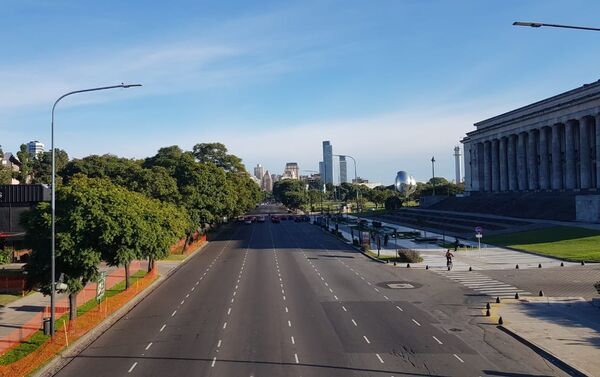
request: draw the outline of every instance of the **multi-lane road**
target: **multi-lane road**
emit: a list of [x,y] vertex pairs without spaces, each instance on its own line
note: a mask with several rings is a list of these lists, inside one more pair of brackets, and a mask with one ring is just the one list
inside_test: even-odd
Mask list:
[[503,333],[481,316],[481,298],[471,296],[464,287],[430,271],[393,268],[371,261],[314,225],[289,221],[273,224],[268,221],[251,225],[233,224],[224,228],[214,240],[59,372],[58,376],[375,376],[553,376],[564,374],[526,347]]

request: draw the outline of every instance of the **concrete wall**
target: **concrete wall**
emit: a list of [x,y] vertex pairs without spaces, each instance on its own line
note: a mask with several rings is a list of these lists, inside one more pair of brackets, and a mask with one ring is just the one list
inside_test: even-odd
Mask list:
[[575,200],[576,204],[576,220],[582,222],[596,223],[600,223],[600,195],[578,195]]

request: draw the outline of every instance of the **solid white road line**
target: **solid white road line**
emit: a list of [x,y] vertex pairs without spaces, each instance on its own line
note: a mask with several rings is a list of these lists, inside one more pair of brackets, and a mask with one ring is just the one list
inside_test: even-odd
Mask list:
[[163,325],[160,330],[159,332],[161,332],[165,329],[166,325],[167,324],[163,324]]
[[433,336],[433,339],[437,341],[438,343],[438,344],[442,345],[443,344],[437,337]]
[[138,363],[136,362],[134,362],[132,366],[129,368],[128,373],[131,373],[135,367],[136,367]]
[[421,326],[421,324],[414,319],[411,320],[418,326]]
[[453,354],[456,359],[458,359],[461,363],[465,363],[464,362],[457,354]]
[[363,336],[364,339],[369,345],[370,343],[369,339],[365,336]]
[[380,355],[378,354],[376,354],[377,357],[382,364],[384,363],[384,362]]
[[145,350],[147,350],[151,347],[153,343],[151,342],[146,346]]

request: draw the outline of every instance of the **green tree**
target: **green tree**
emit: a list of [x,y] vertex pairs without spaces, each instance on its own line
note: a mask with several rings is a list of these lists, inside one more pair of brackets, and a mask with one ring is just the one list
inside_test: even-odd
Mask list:
[[304,183],[298,180],[287,179],[276,182],[273,187],[273,196],[281,203],[290,208],[297,209],[308,202],[308,197],[306,192]]
[[29,181],[32,168],[32,157],[27,150],[27,144],[21,144],[20,149],[17,153],[17,157],[21,164],[19,171],[13,173],[14,178],[18,180],[20,184],[27,184]]
[[[51,184],[52,160],[52,155],[51,150],[37,154],[36,158],[31,159],[31,183],[36,184]],[[70,160],[66,151],[56,148],[55,153],[56,171],[58,175],[57,179],[60,179],[60,173]]]
[[228,151],[224,144],[220,143],[198,143],[193,148],[193,154],[200,163],[212,163],[228,172],[244,172],[244,167],[240,158],[234,155],[228,154]]

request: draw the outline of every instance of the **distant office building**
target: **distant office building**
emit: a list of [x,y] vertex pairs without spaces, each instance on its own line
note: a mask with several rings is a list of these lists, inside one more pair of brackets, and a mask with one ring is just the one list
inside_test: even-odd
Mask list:
[[39,142],[40,141],[30,141],[27,145],[27,152],[32,155],[36,156],[40,153],[44,153],[44,144]]
[[277,174],[271,174],[272,183],[274,184],[276,182],[280,181],[282,176]]
[[325,163],[322,161],[320,161],[319,164],[319,176],[323,181],[325,174]]
[[269,173],[268,169],[264,174],[261,180],[261,188],[266,191],[271,192],[273,188],[273,181],[272,177]]
[[254,175],[257,179],[261,180],[264,175],[265,174],[264,169],[261,165],[262,164],[257,164],[256,168],[255,166],[254,169]]
[[359,177],[356,177],[358,178],[352,179],[352,183],[355,184],[368,184],[370,180]]
[[297,163],[295,162],[287,162],[282,177],[282,179],[299,179],[299,167]]
[[329,183],[332,184],[334,180],[333,175],[333,153],[332,146],[330,141],[323,141],[322,145],[323,145],[323,169],[322,176],[325,184]]
[[339,159],[339,166],[340,164],[339,171],[340,183],[346,183],[348,182],[347,177],[347,164],[346,157],[344,156],[340,156]]

